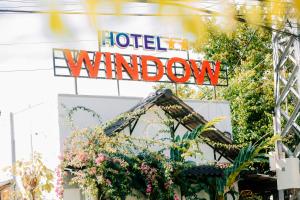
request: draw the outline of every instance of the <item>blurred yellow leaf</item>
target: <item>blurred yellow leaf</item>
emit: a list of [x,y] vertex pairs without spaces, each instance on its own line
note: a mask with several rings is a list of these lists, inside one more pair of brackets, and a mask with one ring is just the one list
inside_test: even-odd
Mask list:
[[158,15],[161,15],[162,14],[164,9],[166,5],[164,1],[159,1],[158,4],[159,8],[158,6]]
[[267,18],[266,18],[268,23],[271,24],[278,26],[283,20],[284,22],[283,18],[287,16],[284,15],[286,15],[287,3],[281,0],[272,0],[274,1],[268,0],[270,1],[266,1],[264,4],[263,3],[266,14]]
[[100,2],[99,0],[86,0],[86,3],[88,12],[95,12],[97,8],[97,7]]
[[300,15],[300,1],[298,0],[293,0],[294,5],[295,5],[296,11],[298,18]]
[[245,15],[246,13],[246,19],[250,24],[251,25],[257,25],[261,24],[262,20],[262,11],[260,6],[251,6],[251,7],[247,9]]
[[112,1],[116,14],[119,15],[120,15],[123,7],[123,4],[127,1],[125,0],[114,0]]
[[222,25],[220,26],[221,30],[228,34],[231,34],[236,28],[237,20],[235,19],[236,15],[235,6],[233,5],[228,1],[222,1],[223,7],[223,9],[222,16],[224,20]]
[[201,16],[193,15],[189,16],[184,16],[182,19],[183,27],[185,32],[193,34],[196,37],[198,42],[203,43],[201,42],[205,43],[207,41],[208,37],[207,26],[205,22],[203,20]]
[[[285,2],[281,0],[273,0],[272,5],[273,3],[272,9],[272,13],[275,15],[280,17],[281,19],[282,17],[285,13],[286,6],[286,2]],[[299,1],[298,2],[299,4]]]
[[93,27],[97,28],[97,8],[100,3],[101,0],[87,0],[85,1],[86,3],[88,14],[90,18],[92,26],[95,26]]
[[50,12],[50,16],[48,17],[50,17],[49,21],[51,30],[56,33],[63,33],[64,31],[64,26],[60,15],[58,11],[53,10],[53,11]]

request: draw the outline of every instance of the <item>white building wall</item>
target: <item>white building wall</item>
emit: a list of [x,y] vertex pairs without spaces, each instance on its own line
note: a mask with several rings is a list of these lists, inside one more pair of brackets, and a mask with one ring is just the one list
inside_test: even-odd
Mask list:
[[64,191],[63,199],[66,200],[83,200],[82,196],[80,195],[82,195],[79,188],[66,188]]
[[209,121],[215,118],[220,117],[224,117],[225,119],[215,125],[216,127],[217,128],[223,132],[225,132],[232,133],[231,118],[230,106],[228,101],[209,101],[189,100],[184,100],[184,102],[193,108],[196,112],[205,117],[205,119]]

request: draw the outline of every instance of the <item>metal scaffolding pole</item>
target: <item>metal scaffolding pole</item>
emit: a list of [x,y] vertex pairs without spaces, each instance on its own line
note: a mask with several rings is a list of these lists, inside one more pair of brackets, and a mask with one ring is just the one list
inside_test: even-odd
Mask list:
[[[275,106],[274,113],[274,134],[278,134],[283,138],[289,135],[296,137],[300,137],[300,87],[300,74],[299,70],[300,62],[300,48],[299,35],[300,31],[298,24],[294,22],[288,21],[287,22],[283,32],[274,32],[272,37],[273,51],[274,81]],[[282,159],[286,157],[298,157],[300,154],[300,142],[295,148],[289,147],[281,141],[278,141],[275,145],[277,159]],[[279,191],[279,199],[283,199],[283,191]],[[287,33],[293,33],[291,34],[285,34]]]

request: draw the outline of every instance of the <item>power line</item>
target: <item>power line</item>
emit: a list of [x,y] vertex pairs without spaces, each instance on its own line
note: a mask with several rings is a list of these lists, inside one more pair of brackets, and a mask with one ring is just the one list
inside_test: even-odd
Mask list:
[[[6,10],[12,10],[20,8],[48,8],[49,6],[50,5],[45,5],[33,3],[30,4],[32,5],[26,5],[28,4],[23,5],[12,3],[8,3],[10,4],[4,4],[2,8],[1,6],[1,9]],[[58,4],[59,6],[70,7],[81,7],[83,10],[85,6],[84,4]],[[148,6],[144,5],[140,5],[142,6],[131,6],[126,9],[139,8],[145,8]],[[65,9],[64,11],[66,11]]]
[[[23,69],[17,70],[19,69],[11,70],[0,70],[0,73],[6,73],[21,72],[29,72],[44,71],[53,70],[53,68],[36,68],[34,69]],[[0,66],[1,69],[3,66]]]
[[273,28],[274,27],[270,27],[263,24],[258,24],[250,23],[245,19],[241,17],[236,17],[236,20],[239,22],[248,24],[256,26],[261,27],[270,31],[279,33],[286,34],[286,35],[296,37],[298,40],[299,36],[299,35],[294,34],[290,32],[285,31]]
[[[168,17],[183,16],[193,16],[193,14],[176,14],[177,13],[171,14],[166,14],[146,13],[125,13],[105,12],[92,12],[74,11],[55,11],[55,13],[61,14],[64,15],[90,15],[109,16],[131,16],[135,17],[139,16],[150,17],[157,17],[164,16]],[[5,9],[0,9],[0,13],[5,14],[52,14],[53,12],[53,11],[32,10],[23,10]],[[196,16],[209,16],[211,15],[205,14],[194,14]]]
[[[204,13],[205,14],[180,14],[176,13],[172,14],[160,13],[161,14],[155,13],[126,13],[104,12],[95,12],[73,11],[55,11],[58,13],[64,15],[89,15],[110,16],[126,16],[131,17],[129,16],[138,17],[138,16],[145,17],[178,17],[183,16],[181,17],[188,16],[204,16],[208,17],[213,16],[221,17],[223,15],[222,14],[215,11],[213,11],[205,9],[197,8],[185,5],[184,6],[184,7],[192,9],[192,10]],[[0,14],[51,14],[54,12],[53,11],[31,10],[24,10],[4,9],[0,9]],[[251,23],[254,25],[262,27],[271,31],[283,33],[292,36],[298,37],[299,36],[292,33],[280,30],[267,26],[263,24],[255,24]],[[239,22],[251,24],[246,20],[243,15],[236,15],[235,19]],[[183,4],[174,3],[170,5],[176,5],[178,6]]]
[[69,41],[65,41],[49,42],[25,42],[15,43],[17,42],[11,43],[0,43],[0,46],[5,46],[20,45],[35,44],[50,44],[65,43],[69,43],[84,42],[92,42],[99,41],[95,39],[93,40],[79,40]]
[[41,1],[31,1],[17,0],[1,0],[1,2],[17,3],[37,3]]
[[[15,1],[5,0],[1,0],[0,3],[13,4],[18,4],[16,3],[23,4],[33,4],[38,5],[36,4],[41,4],[41,1]],[[80,2],[61,2],[63,3],[58,3],[58,5],[84,5]]]

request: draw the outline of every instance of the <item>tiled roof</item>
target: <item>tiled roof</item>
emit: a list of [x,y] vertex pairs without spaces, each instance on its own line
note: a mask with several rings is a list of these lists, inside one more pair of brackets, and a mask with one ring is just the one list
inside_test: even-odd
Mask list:
[[181,175],[191,178],[197,177],[201,177],[203,176],[208,177],[206,176],[215,177],[221,177],[225,174],[223,174],[223,169],[217,167],[212,165],[199,165],[201,166],[197,166],[189,168],[181,172]]

